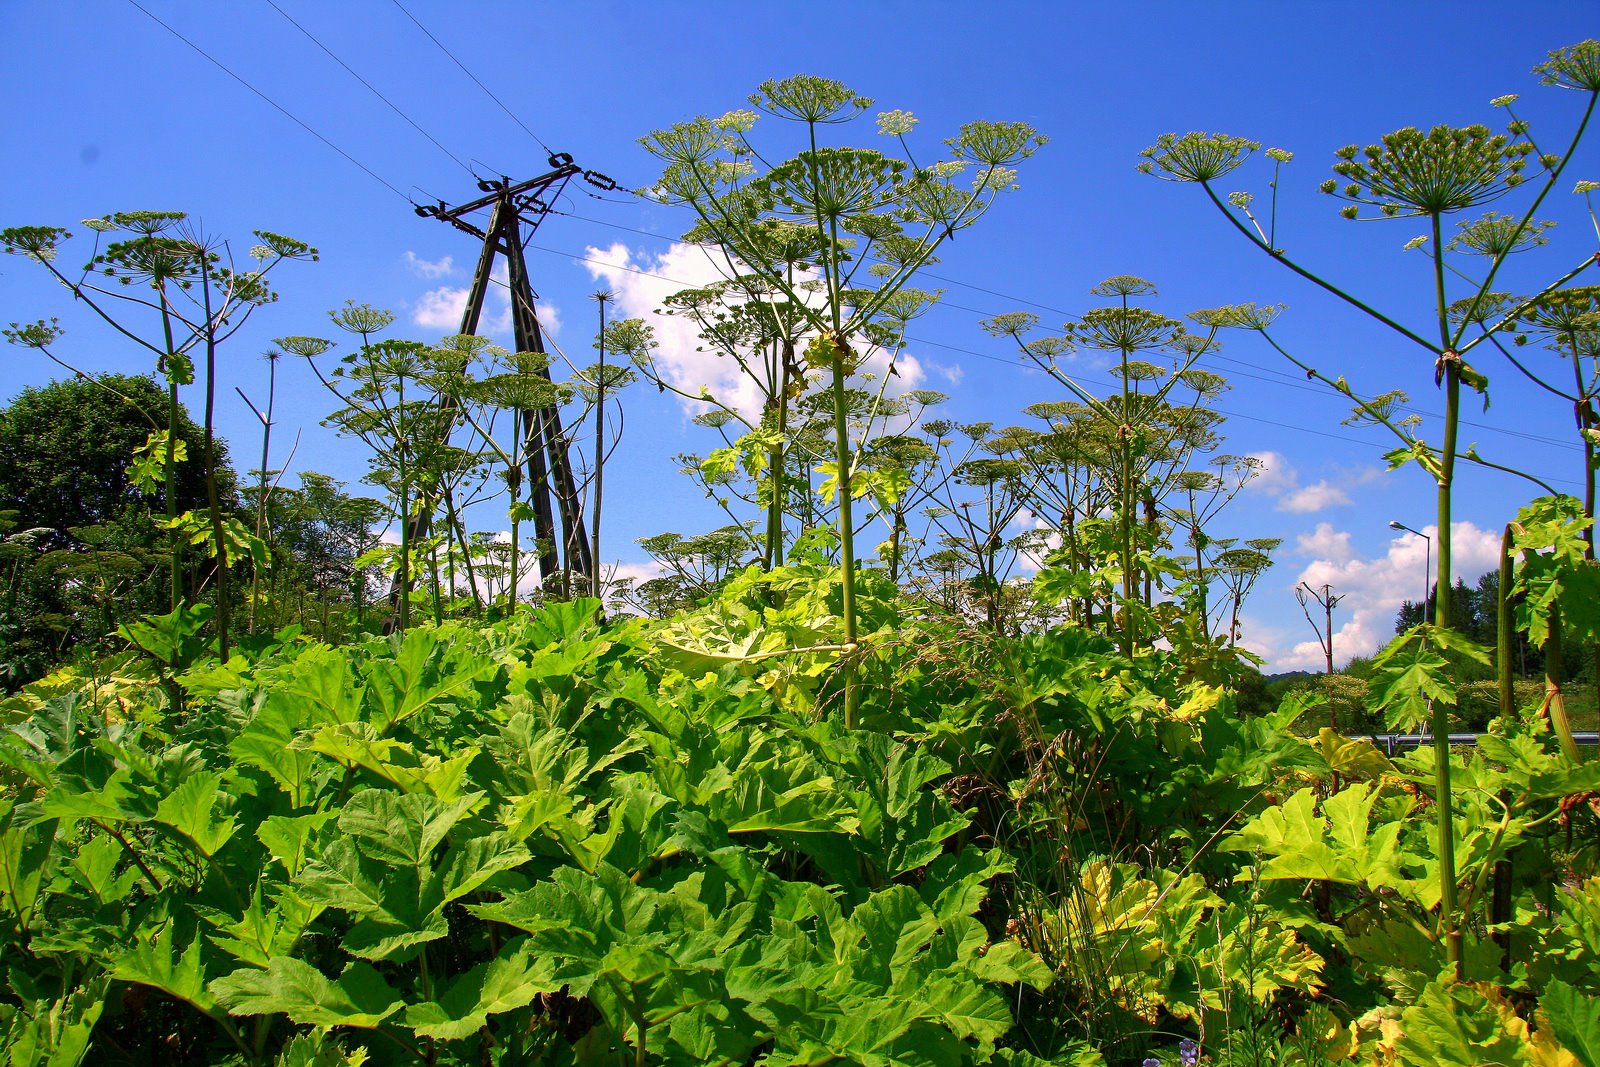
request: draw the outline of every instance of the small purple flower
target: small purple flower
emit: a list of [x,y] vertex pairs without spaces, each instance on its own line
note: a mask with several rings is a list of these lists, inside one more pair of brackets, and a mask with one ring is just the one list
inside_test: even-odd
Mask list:
[[1199,1056],[1199,1046],[1194,1040],[1186,1038],[1179,1042],[1180,1063],[1185,1067],[1194,1067],[1198,1064]]
[[1156,1057],[1146,1057],[1142,1063],[1142,1067],[1161,1067],[1160,1062]]

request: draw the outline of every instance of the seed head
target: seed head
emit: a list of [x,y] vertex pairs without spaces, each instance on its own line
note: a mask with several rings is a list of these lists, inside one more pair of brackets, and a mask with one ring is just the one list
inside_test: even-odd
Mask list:
[[1201,309],[1188,314],[1190,319],[1200,325],[1210,328],[1234,328],[1264,330],[1286,309],[1286,305],[1278,304],[1259,305],[1254,302],[1245,302],[1208,309]]
[[[1333,171],[1349,183],[1339,193],[1324,183],[1323,190],[1353,202],[1351,208],[1369,204],[1386,217],[1418,215],[1434,216],[1463,209],[1498,198],[1522,181],[1521,173],[1532,146],[1479,125],[1456,128],[1440,125],[1425,133],[1410,126],[1385,135],[1380,143],[1366,146],[1358,159],[1353,146],[1339,151]],[[1356,217],[1350,209],[1345,210],[1346,217]]]
[[330,312],[330,318],[336,326],[349,332],[365,336],[382,330],[392,323],[395,317],[393,313],[364,303],[359,305],[352,301],[347,300],[343,308]]
[[877,116],[877,125],[880,134],[891,136],[902,136],[910,132],[919,121],[909,112],[897,109],[885,112],[880,112]]
[[1157,294],[1157,290],[1153,283],[1139,277],[1130,275],[1118,275],[1106,279],[1091,288],[1090,295],[1102,297],[1119,297]]
[[32,323],[24,324],[13,322],[8,329],[0,330],[0,335],[13,344],[42,350],[54,343],[65,331],[57,325],[58,319],[52,318],[47,321],[42,319]]
[[1181,136],[1171,133],[1159,136],[1157,143],[1141,152],[1144,161],[1137,166],[1141,172],[1172,181],[1208,183],[1233,171],[1252,153],[1260,148],[1260,143],[1241,137],[1218,133],[1191,132]]
[[1526,225],[1518,218],[1491,211],[1478,220],[1458,224],[1459,232],[1447,245],[1448,249],[1499,258],[1512,253],[1547,244],[1549,240],[1542,235],[1556,223],[1549,221],[1530,220]]
[[39,262],[46,262],[54,258],[60,242],[72,236],[65,228],[48,226],[23,226],[0,229],[0,246],[8,254],[19,254]]
[[1589,39],[1570,47],[1551,51],[1548,60],[1533,68],[1533,72],[1540,75],[1542,84],[1592,92],[1600,92],[1600,41]]

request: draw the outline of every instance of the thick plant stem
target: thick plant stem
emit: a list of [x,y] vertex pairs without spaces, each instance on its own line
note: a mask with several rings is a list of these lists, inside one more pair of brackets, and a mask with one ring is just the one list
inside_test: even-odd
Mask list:
[[230,635],[231,617],[229,567],[230,563],[217,485],[214,422],[216,362],[216,325],[211,306],[210,277],[202,254],[200,282],[204,298],[206,371],[203,460],[209,519],[213,535],[216,566],[216,624],[219,658],[224,663],[230,658]]
[[1561,629],[1561,618],[1559,608],[1552,608],[1547,621],[1546,641],[1544,646],[1545,660],[1545,705],[1548,711],[1552,727],[1564,756],[1575,764],[1581,761],[1581,755],[1577,747],[1566,710],[1561,681],[1563,670],[1563,653]]
[[847,729],[853,729],[857,724],[859,706],[854,655],[857,644],[855,600],[851,467],[851,453],[848,434],[845,383],[847,373],[843,340],[835,338],[833,356],[833,397],[839,506],[839,529],[841,541],[842,593],[842,617],[846,650],[841,664],[844,702],[844,724]]
[[1512,531],[1508,525],[1503,532],[1500,552],[1496,615],[1496,659],[1499,712],[1500,716],[1508,719],[1516,713],[1512,664],[1514,640],[1511,600],[1511,592],[1513,581],[1512,556]]
[[[1432,726],[1435,761],[1435,788],[1439,825],[1438,844],[1441,922],[1447,958],[1457,978],[1462,978],[1462,944],[1457,903],[1457,875],[1454,852],[1454,827],[1449,736],[1452,701],[1434,701]],[[1460,363],[1454,353],[1446,351],[1440,358],[1446,392],[1445,421],[1438,480],[1438,565],[1435,597],[1437,626],[1446,629],[1452,626],[1451,593],[1452,538],[1451,534],[1453,477],[1459,427]],[[1448,341],[1442,269],[1439,259],[1442,252],[1436,254],[1436,283],[1442,339]],[[1440,249],[1438,215],[1433,216],[1434,249]]]
[[606,373],[604,340],[605,318],[604,302],[602,300],[600,318],[599,371],[596,382],[594,479],[593,490],[593,508],[590,553],[591,557],[590,594],[604,604],[603,569],[601,550],[603,479],[605,452],[604,432],[605,380]]
[[408,444],[405,434],[404,409],[405,404],[404,387],[405,379],[403,373],[398,379],[398,449],[400,493],[400,550],[398,620],[398,628],[402,634],[408,629],[410,620],[411,579],[410,560],[411,541],[410,534],[411,504],[409,490],[409,472],[407,460]]
[[[170,364],[175,356],[171,319],[163,291],[161,305],[162,324],[166,345],[166,355],[162,358],[161,369],[168,379],[168,435],[166,443],[164,473],[164,501],[167,520],[172,521],[177,519],[176,473],[176,457],[178,410],[178,387],[175,368]],[[184,600],[182,585],[182,540],[179,530],[175,527],[169,531],[170,570],[170,588],[169,609],[175,612]]]

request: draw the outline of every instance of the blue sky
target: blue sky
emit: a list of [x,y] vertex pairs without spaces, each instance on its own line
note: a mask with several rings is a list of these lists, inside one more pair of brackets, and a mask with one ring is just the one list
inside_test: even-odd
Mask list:
[[[804,71],[840,79],[886,108],[914,111],[928,146],[970,119],[1023,119],[1052,138],[989,217],[948,246],[929,283],[946,289],[945,303],[916,324],[910,350],[929,387],[950,392],[949,416],[1016,423],[1020,407],[1059,392],[978,327],[980,318],[1012,310],[1037,310],[1049,327],[1094,305],[1087,289],[1110,274],[1140,274],[1162,291],[1151,307],[1169,314],[1244,300],[1288,304],[1277,333],[1292,350],[1369,392],[1403,387],[1423,414],[1440,411],[1430,363],[1411,346],[1276,266],[1232,232],[1196,189],[1135,174],[1138,152],[1165,131],[1224,130],[1296,152],[1280,189],[1279,244],[1409,324],[1427,326],[1429,261],[1401,247],[1419,232],[1414,222],[1348,223],[1317,189],[1337,149],[1406,125],[1503,123],[1489,99],[1512,92],[1540,140],[1566,140],[1582,106],[1578,94],[1538,86],[1532,65],[1599,29],[1592,2],[1474,3],[1395,3],[1369,18],[1348,5],[1284,3],[516,4],[403,0],[414,21],[391,0],[327,3],[86,0],[80,3],[13,2],[0,9],[0,31],[11,44],[0,80],[10,150],[0,173],[0,224],[69,224],[90,216],[141,208],[184,210],[243,251],[256,227],[294,235],[321,248],[322,262],[282,268],[279,302],[261,310],[225,350],[219,421],[243,469],[258,427],[232,389],[264,393],[266,346],[282,334],[333,334],[325,313],[352,298],[396,311],[395,334],[432,339],[444,333],[477,251],[470,237],[413,214],[408,199],[460,202],[477,194],[469,171],[525,178],[544,169],[544,144],[636,188],[656,175],[636,139],[655,127],[740,106],[759,81]],[[1225,513],[1222,533],[1285,539],[1246,609],[1246,640],[1277,670],[1321,661],[1290,590],[1301,578],[1348,595],[1335,618],[1339,654],[1370,650],[1389,633],[1398,599],[1423,588],[1422,543],[1387,529],[1389,518],[1429,530],[1432,487],[1416,470],[1382,474],[1383,435],[1341,425],[1347,405],[1313,386],[1253,337],[1238,336],[1208,366],[1229,378],[1225,451],[1266,457],[1268,472]],[[598,200],[575,189],[537,233],[529,265],[561,347],[586,360],[600,275],[636,314],[666,285],[582,259],[678,277],[693,257],[671,243],[689,223],[682,213],[615,194]],[[635,389],[607,491],[608,557],[643,562],[631,539],[670,529],[688,534],[720,523],[670,458],[713,445],[669,397]],[[1575,491],[1580,461],[1570,412],[1524,385],[1503,361],[1484,359],[1494,404],[1462,431],[1490,459],[1539,471],[1558,488]],[[0,322],[58,316],[69,331],[61,350],[95,371],[148,371],[146,357],[93,323],[29,263],[0,262]],[[359,483],[366,456],[319,425],[331,405],[305,366],[283,365],[277,442],[303,435],[293,465]],[[1541,214],[1558,222],[1547,248],[1516,261],[1510,288],[1535,288],[1595,251],[1595,235],[1569,182],[1600,177],[1600,142],[1592,137]],[[1500,474],[1465,471],[1458,491],[1458,561],[1469,579],[1489,568],[1498,530],[1532,488]],[[54,376],[42,357],[13,348],[0,361],[0,399]],[[159,25],[154,16],[250,83],[269,103]],[[398,115],[291,22],[290,17],[394,104]],[[1266,171],[1252,170],[1231,186],[1265,193]],[[447,46],[499,104],[415,24]]]

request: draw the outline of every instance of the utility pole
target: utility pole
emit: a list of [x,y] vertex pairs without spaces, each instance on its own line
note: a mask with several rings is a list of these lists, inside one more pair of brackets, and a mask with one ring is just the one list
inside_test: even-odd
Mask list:
[[[516,350],[544,354],[545,349],[524,252],[539,224],[574,176],[607,191],[618,187],[608,176],[578,167],[568,153],[552,153],[548,160],[550,171],[525,181],[479,179],[480,198],[452,207],[444,203],[414,206],[417,215],[445,222],[483,242],[463,314],[460,334],[476,334],[497,257],[505,257]],[[557,406],[519,412],[523,432],[535,446],[528,451],[527,472],[536,537],[540,543],[539,567],[541,582],[555,573],[593,575],[591,547]],[[426,535],[432,507],[421,507],[412,522],[418,535]],[[467,217],[489,209],[488,223],[480,228]],[[550,381],[548,368],[542,368],[539,375]],[[558,516],[562,529],[558,539],[555,527]]]
[[[1325,653],[1326,677],[1334,674],[1334,639],[1332,627],[1332,611],[1344,597],[1332,594],[1331,585],[1324,583],[1320,593],[1302,581],[1295,589],[1295,594],[1304,614],[1318,636],[1319,643]],[[1307,600],[1315,600],[1324,610],[1324,625],[1320,627],[1310,614]],[[1329,707],[1330,725],[1336,733],[1338,729],[1336,709],[1331,690],[1329,694]]]

